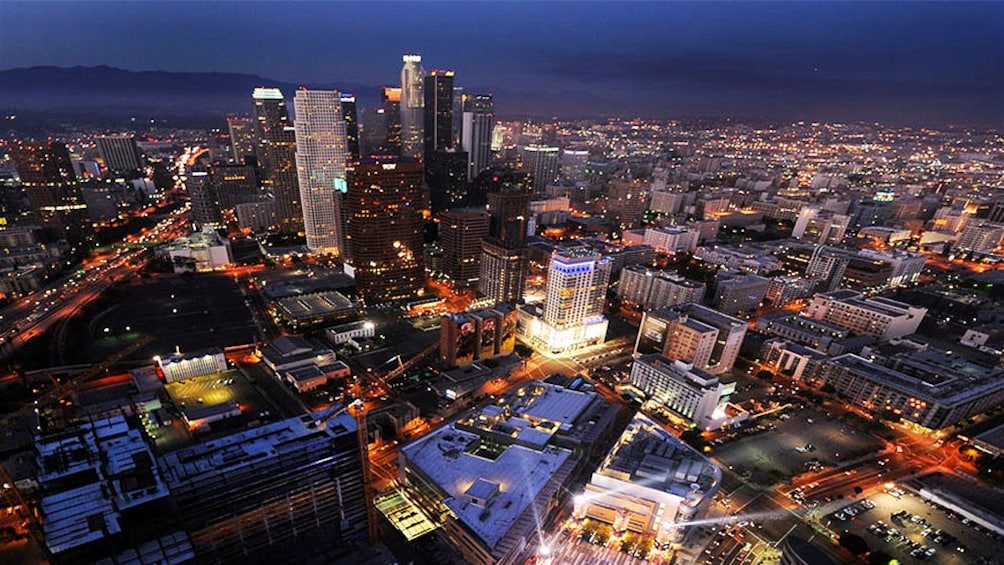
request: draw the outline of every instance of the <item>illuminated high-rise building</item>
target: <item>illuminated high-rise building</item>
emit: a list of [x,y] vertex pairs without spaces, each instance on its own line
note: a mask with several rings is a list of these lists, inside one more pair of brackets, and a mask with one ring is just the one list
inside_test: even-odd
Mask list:
[[453,96],[454,72],[447,70],[432,70],[424,78],[424,87],[423,91],[424,99],[424,153],[426,160],[434,152],[447,150],[453,148]]
[[341,104],[343,118],[345,122],[348,151],[352,159],[360,159],[360,152],[359,125],[357,112],[356,99],[354,95],[349,93],[342,93],[340,100]]
[[384,86],[381,91],[384,112],[386,132],[385,135],[385,145],[382,151],[376,153],[382,155],[398,155],[401,153],[402,141],[402,89],[396,87]]
[[402,57],[400,105],[401,119],[401,155],[407,157],[421,157],[423,152],[423,134],[424,118],[423,114],[424,100],[423,87],[424,73],[421,55],[409,54]]
[[497,302],[516,303],[522,301],[528,264],[528,251],[526,245],[526,236],[529,205],[532,195],[531,177],[524,172],[502,169],[489,169],[481,173],[473,184],[477,193],[473,199],[479,204],[486,202],[489,215],[489,233],[483,244],[479,290],[485,296]]
[[69,152],[64,144],[50,141],[37,143],[19,141],[8,144],[8,150],[36,219],[52,238],[77,242],[82,240],[93,231],[82,192],[74,172]]
[[271,176],[271,189],[274,200],[275,214],[280,230],[286,233],[297,233],[303,230],[303,215],[296,158],[296,134],[294,126],[287,126],[273,132],[270,147],[274,160]]
[[358,292],[369,302],[375,302],[413,297],[421,293],[425,280],[424,263],[423,220],[421,208],[423,197],[423,171],[421,163],[411,160],[381,159],[368,159],[348,167],[348,190],[345,200],[347,215],[347,241],[352,253],[352,266]]
[[492,134],[494,126],[494,106],[492,94],[478,94],[476,95],[464,95],[461,134],[461,147],[468,155],[468,179],[472,180],[479,174],[490,166],[492,155]]
[[258,87],[252,93],[254,120],[255,154],[267,183],[271,183],[273,165],[273,159],[271,153],[271,144],[274,135],[290,125],[286,102],[282,93],[278,88]]
[[440,243],[443,249],[443,271],[457,288],[476,287],[480,276],[480,268],[482,252],[482,241],[487,237],[489,222],[487,212],[480,208],[456,208],[449,211],[441,216],[439,225],[440,233]]
[[533,187],[535,195],[542,196],[546,194],[546,187],[557,179],[558,171],[558,162],[560,150],[558,147],[533,144],[521,148],[521,159],[523,170],[533,174]]
[[141,169],[144,165],[143,158],[135,139],[132,135],[110,135],[97,137],[96,142],[106,168],[111,171],[133,171]]
[[339,91],[323,90],[311,90],[300,88],[294,98],[294,107],[297,118],[295,124],[297,169],[307,246],[312,251],[342,255],[344,244],[341,211],[341,199],[346,190],[346,167],[349,157],[345,124],[342,114],[341,97]]
[[549,263],[546,295],[544,305],[530,305],[519,308],[519,333],[524,341],[536,349],[553,353],[565,352],[604,342],[609,321],[602,315],[612,267],[612,260],[588,246],[576,245],[555,250]]
[[249,157],[254,158],[255,154],[255,143],[254,124],[250,118],[241,116],[228,116],[227,121],[233,160],[239,164],[247,162]]

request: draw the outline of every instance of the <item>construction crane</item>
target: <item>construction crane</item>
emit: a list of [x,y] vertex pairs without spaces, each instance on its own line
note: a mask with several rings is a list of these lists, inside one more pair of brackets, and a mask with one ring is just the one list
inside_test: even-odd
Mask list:
[[365,404],[362,399],[356,399],[347,405],[333,409],[329,414],[322,415],[312,423],[312,427],[326,429],[327,423],[333,419],[347,412],[352,413],[356,422],[357,432],[362,472],[365,508],[367,521],[368,538],[371,544],[376,543],[377,537],[377,529],[375,509],[374,505],[371,473],[369,460],[367,422],[366,417]]
[[380,380],[385,384],[400,376],[409,369],[416,363],[434,352],[440,347],[437,341],[430,345],[410,358],[407,362],[402,362],[400,355],[396,356],[399,364],[398,367],[385,374]]

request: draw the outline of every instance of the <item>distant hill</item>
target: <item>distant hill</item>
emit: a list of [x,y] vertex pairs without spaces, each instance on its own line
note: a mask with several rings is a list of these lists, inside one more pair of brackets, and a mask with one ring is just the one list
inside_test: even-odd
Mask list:
[[61,113],[66,114],[85,112],[107,116],[121,116],[136,112],[181,115],[220,115],[230,113],[250,113],[251,93],[256,86],[272,86],[280,88],[290,102],[296,89],[303,85],[312,88],[334,88],[355,93],[362,104],[368,104],[377,98],[377,87],[357,84],[300,85],[247,74],[207,72],[130,71],[106,66],[65,68],[48,66],[0,70],[0,110]]

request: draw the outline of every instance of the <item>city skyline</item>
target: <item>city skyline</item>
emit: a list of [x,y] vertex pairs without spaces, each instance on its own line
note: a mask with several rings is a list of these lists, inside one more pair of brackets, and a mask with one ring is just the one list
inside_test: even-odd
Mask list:
[[[253,12],[230,11],[210,3],[196,20],[178,17],[184,5],[165,3],[139,4],[68,4],[51,11],[53,3],[31,4],[7,3],[0,29],[0,68],[108,65],[134,71],[237,72],[314,86],[371,85],[373,99],[380,84],[392,83],[400,53],[422,53],[427,68],[454,67],[468,92],[494,92],[499,115],[635,115],[657,117],[737,117],[750,119],[863,120],[925,124],[996,124],[1003,118],[1004,74],[998,62],[1004,55],[1004,41],[999,33],[1004,11],[999,4],[808,4],[738,3],[725,5],[680,3],[608,4],[379,4],[379,8],[349,4],[258,4]],[[318,36],[306,33],[311,22],[338,13],[331,23],[342,42],[332,50],[353,56],[306,58],[302,54],[319,51]],[[394,30],[407,25],[448,25],[459,32],[439,38],[402,41]],[[130,34],[116,32],[157,20],[163,29],[135,49]],[[285,41],[260,40],[265,25]],[[100,15],[103,26],[78,26],[78,22]],[[209,37],[211,49],[198,38]]]

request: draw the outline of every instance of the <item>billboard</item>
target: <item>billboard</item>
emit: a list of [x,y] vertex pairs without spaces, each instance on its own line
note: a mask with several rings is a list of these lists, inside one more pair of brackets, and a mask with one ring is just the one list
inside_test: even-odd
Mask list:
[[668,324],[666,320],[656,316],[651,313],[647,313],[644,317],[639,330],[635,351],[638,354],[648,354],[653,353],[662,354],[664,350]]
[[498,315],[490,311],[484,311],[477,314],[480,321],[479,336],[478,358],[481,359],[493,357],[496,353],[496,345],[499,334],[499,325]]
[[517,310],[507,305],[500,305],[494,309],[501,315],[501,325],[498,338],[500,355],[508,355],[513,353],[516,340],[517,318]]
[[466,365],[473,361],[477,344],[477,326],[476,321],[473,317],[466,315],[458,315],[453,317],[456,331],[455,340],[455,348],[456,354],[455,358],[457,365]]

